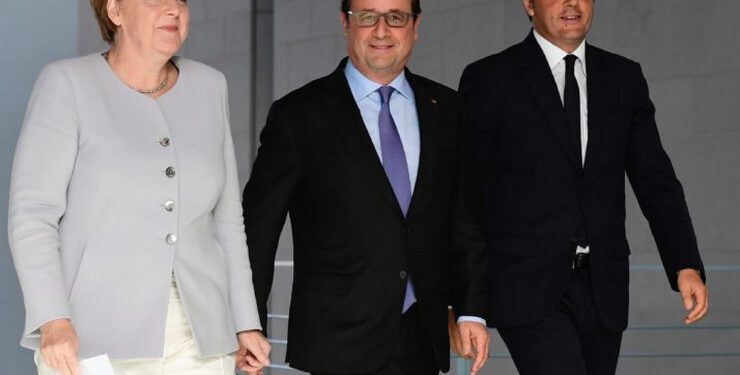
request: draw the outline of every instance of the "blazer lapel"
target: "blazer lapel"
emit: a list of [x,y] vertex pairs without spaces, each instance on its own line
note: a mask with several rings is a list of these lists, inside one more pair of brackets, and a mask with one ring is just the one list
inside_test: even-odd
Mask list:
[[613,105],[613,98],[610,98],[609,93],[605,88],[614,86],[608,83],[609,74],[593,47],[587,44],[586,50],[587,82],[588,108],[588,141],[584,169],[584,173],[591,171],[599,156],[603,139],[602,134],[602,128],[599,120],[610,111],[610,105]]
[[436,141],[435,130],[437,129],[438,111],[436,99],[427,87],[417,76],[413,74],[407,69],[406,74],[407,79],[414,92],[418,119],[419,121],[420,143],[420,157],[417,177],[407,216],[411,216],[431,187],[434,159],[436,152]]
[[333,125],[346,141],[351,154],[355,156],[359,163],[361,168],[369,177],[372,182],[391,205],[401,214],[402,211],[383,168],[382,163],[377,154],[365,126],[344,74],[344,69],[347,59],[345,58],[334,72],[326,78],[325,85],[327,93],[324,97],[326,111],[331,115]]
[[550,126],[558,139],[565,153],[573,166],[579,173],[582,169],[580,157],[575,145],[569,139],[567,131],[565,113],[556,84],[543,52],[531,32],[522,44],[522,62],[523,76],[532,91]]

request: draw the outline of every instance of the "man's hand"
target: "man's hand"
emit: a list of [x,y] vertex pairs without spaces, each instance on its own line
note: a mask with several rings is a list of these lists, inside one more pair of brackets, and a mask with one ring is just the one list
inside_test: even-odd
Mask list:
[[261,374],[264,367],[270,365],[269,357],[271,346],[261,331],[254,330],[241,332],[237,334],[239,345],[239,349],[236,355],[236,364],[238,368],[250,374]]
[[473,356],[467,357],[463,356],[462,340],[460,334],[459,328],[456,322],[455,316],[452,310],[448,310],[448,331],[450,342],[450,346],[453,351],[458,355],[466,359],[471,359]]
[[702,280],[698,271],[694,269],[684,269],[678,272],[678,278],[677,282],[680,293],[683,299],[685,309],[689,312],[688,316],[684,320],[685,324],[691,324],[697,322],[707,314],[709,301],[709,297],[708,290]]
[[490,338],[488,328],[478,322],[464,321],[457,324],[453,310],[448,310],[448,331],[452,350],[461,357],[467,359],[473,359],[475,356],[475,361],[471,369],[471,375],[474,375],[482,369],[488,359]]
[[458,324],[462,346],[462,355],[466,358],[472,358],[475,354],[475,359],[471,369],[471,375],[477,374],[484,367],[489,355],[489,346],[490,340],[488,328],[481,323],[469,321],[463,321]]
[[79,375],[80,373],[78,358],[79,343],[74,329],[69,319],[57,319],[46,323],[40,327],[41,336],[40,351],[42,357],[45,363],[61,375]]

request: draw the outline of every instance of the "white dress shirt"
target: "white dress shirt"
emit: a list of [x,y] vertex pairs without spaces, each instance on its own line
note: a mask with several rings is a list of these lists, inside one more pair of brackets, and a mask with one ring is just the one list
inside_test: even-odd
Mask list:
[[[581,161],[585,164],[585,159],[588,140],[588,112],[587,89],[587,78],[585,48],[586,44],[585,39],[571,54],[577,57],[574,68],[574,74],[578,84],[580,101],[580,125],[581,147]],[[552,73],[560,95],[561,101],[564,101],[564,94],[566,66],[564,59],[569,53],[561,49],[543,37],[535,30],[533,30],[534,36],[545,56]],[[589,253],[589,247],[582,247],[578,246],[576,252],[579,253]]]

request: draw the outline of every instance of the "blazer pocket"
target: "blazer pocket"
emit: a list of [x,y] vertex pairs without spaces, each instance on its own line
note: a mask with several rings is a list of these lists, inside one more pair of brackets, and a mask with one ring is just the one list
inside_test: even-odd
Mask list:
[[538,240],[525,237],[513,236],[497,236],[491,242],[490,246],[492,250],[489,254],[489,261],[490,273],[502,276],[509,277],[518,276],[530,272],[537,267],[540,257],[536,256],[540,253],[540,248]]

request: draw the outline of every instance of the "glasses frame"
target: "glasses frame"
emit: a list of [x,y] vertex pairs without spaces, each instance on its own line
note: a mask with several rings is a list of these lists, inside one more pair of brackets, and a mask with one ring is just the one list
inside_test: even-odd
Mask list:
[[[404,28],[408,26],[409,22],[413,19],[415,20],[418,15],[414,13],[395,11],[391,11],[382,13],[373,11],[350,11],[352,10],[346,12],[349,18],[355,17],[355,23],[360,27],[366,28],[375,27],[379,23],[381,18],[382,18],[387,26],[391,28]],[[377,15],[378,17],[376,21],[371,25],[362,25],[357,22],[357,16],[364,13],[367,14],[367,13]],[[396,26],[389,24],[387,16],[391,14],[397,14],[404,15],[406,18],[405,24]]]

